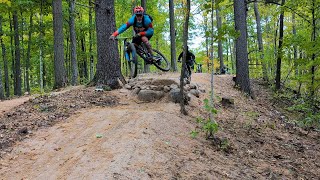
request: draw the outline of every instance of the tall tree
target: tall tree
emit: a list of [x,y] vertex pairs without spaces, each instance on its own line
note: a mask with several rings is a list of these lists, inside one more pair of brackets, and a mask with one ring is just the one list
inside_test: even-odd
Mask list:
[[178,71],[177,70],[176,53],[175,31],[174,20],[174,4],[173,0],[169,0],[169,7],[170,23],[170,35],[171,51],[171,67],[174,72]]
[[[144,73],[149,73],[150,71],[150,65],[145,62],[147,61],[143,61],[144,63]],[[146,0],[141,0],[141,6],[144,8],[145,14],[147,10],[146,4]]]
[[218,38],[218,56],[220,64],[220,72],[223,73],[221,72],[225,73],[224,68],[225,67],[223,59],[223,50],[221,37],[222,31],[221,26],[222,28],[222,22],[219,10],[219,6],[217,1],[215,2],[216,8],[216,18],[217,22]]
[[268,81],[268,77],[266,64],[264,58],[263,40],[262,39],[261,22],[260,13],[258,7],[258,3],[256,2],[254,2],[254,11],[256,19],[257,38],[258,40],[258,48],[260,53],[260,57],[262,66],[263,80]]
[[96,74],[92,82],[98,85],[108,85],[111,89],[115,89],[120,87],[119,79],[121,75],[120,69],[119,56],[117,45],[117,41],[112,41],[107,38],[114,32],[116,27],[115,23],[115,19],[114,0],[107,0],[109,1],[101,0],[95,0],[96,23],[97,45],[97,54],[98,58]]
[[[281,86],[281,67],[282,55],[282,51],[283,45],[282,47],[283,42],[284,26],[284,11],[282,8],[281,13],[279,19],[280,24],[279,31],[279,36],[278,53],[276,69],[276,79],[275,77],[276,85],[276,90],[279,90]],[[285,0],[282,0],[281,5],[283,7],[285,3]]]
[[[3,35],[2,28],[2,16],[0,16],[0,42],[2,50],[2,54],[3,60],[4,62],[6,58],[5,46],[2,39],[2,33]],[[0,63],[0,100],[4,99],[5,98],[4,95],[4,90],[2,80],[2,67]]]
[[189,20],[190,12],[190,0],[186,0],[185,20],[184,24],[183,39],[183,55],[182,64],[183,68],[181,69],[180,80],[180,98],[181,96],[180,103],[180,112],[183,114],[187,115],[187,112],[185,108],[184,99],[185,99],[184,94],[184,87],[183,89],[184,83],[184,78],[185,70],[188,68],[185,68],[186,64],[187,53],[188,47],[187,49],[188,37]]
[[93,38],[92,34],[93,30],[92,15],[92,9],[93,9],[91,0],[89,0],[89,48],[90,64],[90,82],[93,79],[94,75],[94,60],[92,47],[93,45]]
[[[8,60],[6,54],[6,48],[2,38],[3,34],[2,25],[2,17],[0,14],[0,40],[2,52],[2,56],[3,60],[5,81],[5,87],[6,97],[9,97],[10,96],[9,83],[8,65]],[[2,81],[1,77],[0,80],[1,81]]]
[[39,48],[39,80],[40,88],[40,92],[43,92],[44,87],[43,72],[44,67],[43,64],[43,53],[44,43],[43,39],[44,35],[43,24],[43,0],[41,0],[40,5],[40,10],[39,27],[40,31],[39,36],[40,41]]
[[30,92],[30,87],[29,76],[30,66],[31,48],[32,40],[31,42],[32,38],[33,24],[33,14],[31,10],[29,22],[30,23],[29,27],[28,38],[28,44],[26,60],[26,89],[27,92]]
[[15,53],[15,61],[14,65],[15,72],[14,76],[15,82],[14,95],[22,96],[21,85],[21,72],[20,65],[21,67],[20,60],[20,45],[19,38],[18,21],[18,16],[17,11],[14,11],[13,16],[13,21],[14,35]]
[[76,44],[76,40],[75,21],[75,0],[70,0],[69,3],[69,21],[70,35],[70,39],[71,57],[72,74],[71,79],[71,84],[74,86],[78,84],[78,68],[77,61]]
[[62,0],[54,0],[52,1],[53,17],[53,21],[54,41],[54,68],[55,80],[54,89],[60,88],[65,86],[66,84],[66,78],[64,62],[64,46],[63,23],[62,4]]
[[250,95],[252,94],[251,90],[249,76],[248,60],[247,39],[247,33],[246,28],[247,30],[246,15],[246,7],[245,0],[234,0],[234,13],[235,25],[235,29],[239,34],[239,35],[236,40],[236,85],[238,85],[242,91]]

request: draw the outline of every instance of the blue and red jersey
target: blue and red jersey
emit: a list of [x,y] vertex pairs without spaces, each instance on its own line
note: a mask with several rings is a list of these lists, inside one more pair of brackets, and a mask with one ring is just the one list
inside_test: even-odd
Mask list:
[[143,15],[142,22],[137,22],[137,20],[135,24],[135,21],[136,15],[134,15],[125,23],[127,24],[123,24],[118,30],[113,33],[113,36],[116,36],[122,33],[127,30],[132,25],[135,32],[136,33],[140,33],[141,36],[152,36],[154,32],[153,25],[152,27],[152,22],[148,15]]

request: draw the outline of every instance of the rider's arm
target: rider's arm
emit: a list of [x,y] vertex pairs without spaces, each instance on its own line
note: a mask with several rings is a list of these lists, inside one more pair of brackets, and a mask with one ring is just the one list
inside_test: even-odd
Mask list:
[[191,58],[194,60],[195,60],[195,56],[192,52],[191,54]]
[[116,31],[111,35],[116,36],[122,33],[128,29],[129,27],[133,25],[135,16],[133,16],[124,24]]
[[180,59],[182,58],[183,54],[183,52],[181,52],[178,58],[179,63],[181,60]]

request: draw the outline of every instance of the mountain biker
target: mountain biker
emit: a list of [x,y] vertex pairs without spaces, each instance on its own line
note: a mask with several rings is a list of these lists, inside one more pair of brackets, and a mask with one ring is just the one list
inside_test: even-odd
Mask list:
[[135,45],[139,45],[143,41],[146,46],[148,51],[151,55],[151,60],[153,56],[153,53],[151,45],[149,41],[153,35],[154,33],[153,25],[152,24],[152,20],[148,14],[147,16],[144,12],[144,8],[140,6],[136,6],[134,9],[134,14],[131,18],[109,37],[109,39],[114,40],[116,36],[117,36],[125,31],[132,25],[135,32],[135,36],[132,41]]
[[[187,52],[186,63],[188,70],[191,76],[191,71],[192,73],[191,69],[194,69],[194,64],[196,63],[195,60],[195,56],[191,51],[190,53],[189,48],[187,45]],[[181,60],[183,56],[183,51],[182,51],[179,56],[178,58],[178,62],[181,62]]]

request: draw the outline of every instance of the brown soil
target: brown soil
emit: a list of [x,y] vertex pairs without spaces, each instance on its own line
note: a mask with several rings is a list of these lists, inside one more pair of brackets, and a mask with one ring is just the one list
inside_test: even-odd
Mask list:
[[[207,140],[204,132],[193,139],[189,133],[199,127],[196,121],[197,117],[208,117],[203,108],[203,99],[209,97],[210,85],[210,74],[202,74],[198,73],[192,75],[192,82],[206,89],[206,93],[201,94],[200,98],[192,97],[190,104],[186,107],[190,115],[186,116],[180,114],[180,105],[164,101],[149,103],[141,103],[131,96],[129,91],[123,89],[119,90],[100,92],[95,92],[93,88],[80,88],[57,94],[35,97],[24,103],[0,115],[0,175],[1,179],[156,179],[318,179],[320,175],[320,140],[319,133],[314,131],[309,133],[286,122],[282,110],[278,109],[272,101],[271,93],[266,90],[256,81],[251,82],[257,98],[253,100],[233,88],[232,77],[227,75],[223,76],[214,76],[215,107],[219,110],[214,119],[219,123],[219,131],[215,136],[215,140]],[[222,107],[219,101],[223,97],[233,98],[236,104],[232,107]],[[178,74],[149,75],[158,78],[178,78]],[[10,105],[12,100],[5,103]]]

